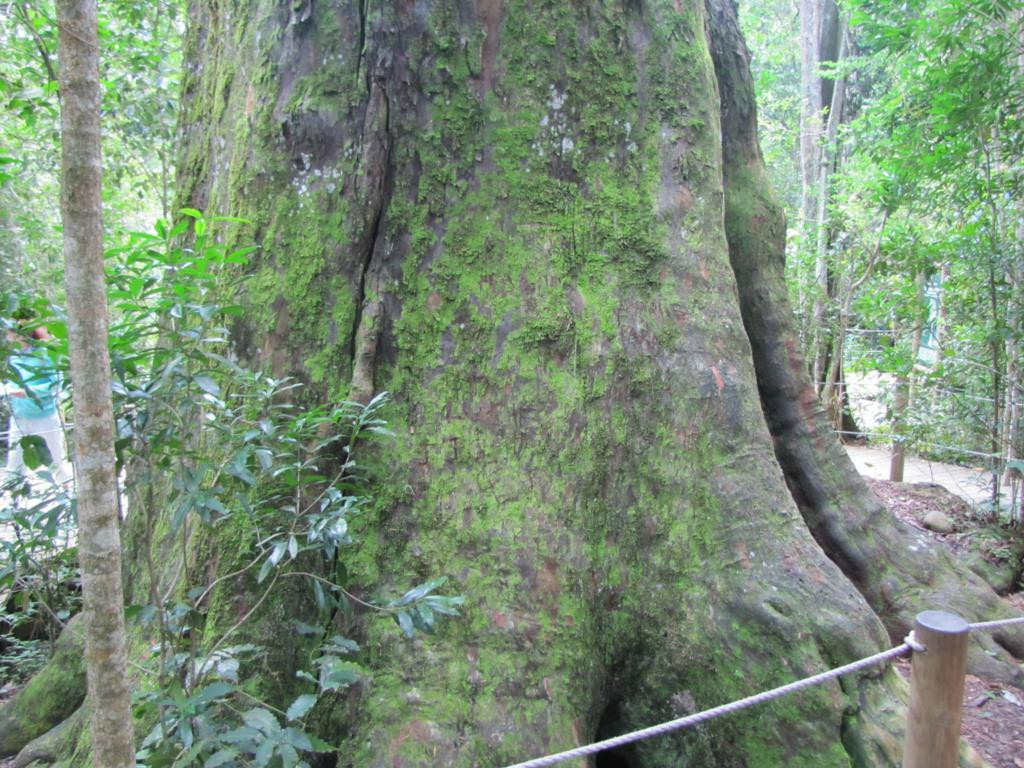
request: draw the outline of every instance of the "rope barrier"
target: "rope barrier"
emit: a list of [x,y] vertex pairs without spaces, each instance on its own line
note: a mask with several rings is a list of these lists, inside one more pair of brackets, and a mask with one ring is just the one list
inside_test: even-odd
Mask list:
[[1006,626],[1020,624],[1024,624],[1024,617],[1017,618],[996,620],[969,624],[969,629],[974,630],[986,630]]
[[857,671],[873,666],[900,656],[913,648],[905,642],[894,648],[831,670],[736,701],[681,718],[559,753],[511,765],[506,768],[543,768],[563,761],[585,756],[702,723],[708,720],[778,698],[802,689]]
[[[890,660],[903,655],[908,651],[922,653],[928,650],[915,639],[912,630],[901,645],[834,669],[729,703],[660,724],[558,753],[511,765],[506,768],[544,768],[564,761],[586,756],[699,724],[715,718],[770,701],[795,692]],[[970,630],[986,630],[1011,625],[1024,624],[1024,617],[972,623],[968,625]]]

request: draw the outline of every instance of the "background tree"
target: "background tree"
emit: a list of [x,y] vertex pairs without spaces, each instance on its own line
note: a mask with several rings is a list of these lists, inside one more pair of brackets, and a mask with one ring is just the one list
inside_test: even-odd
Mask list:
[[121,551],[114,453],[114,423],[111,398],[111,377],[107,341],[106,287],[104,280],[101,181],[99,52],[95,3],[88,0],[60,0],[56,11],[59,31],[59,80],[61,92],[61,210],[63,226],[69,342],[74,411],[74,459],[76,468],[78,539],[85,618],[85,653],[91,714],[91,739],[95,764],[115,768],[135,766],[121,568]]
[[[1020,187],[1021,103],[1018,60],[1021,52],[1019,21],[1010,4],[968,2],[955,5],[923,3],[914,6],[910,16],[883,5],[858,5],[853,19],[861,33],[866,56],[864,66],[879,72],[886,87],[878,89],[855,130],[859,149],[885,176],[891,202],[928,224],[931,257],[925,264],[907,248],[908,259],[893,255],[911,286],[923,270],[927,279],[945,275],[942,288],[948,326],[943,339],[942,366],[932,370],[931,379],[954,396],[987,397],[989,411],[981,416],[986,428],[976,438],[961,429],[957,440],[969,450],[989,452],[997,483],[1002,459],[1017,449],[1011,433],[1018,421],[1006,413],[1018,386],[1017,344],[1022,330],[1016,326],[1021,245],[1018,234],[1011,224]],[[918,414],[919,421],[947,421],[941,414]],[[902,291],[922,304],[921,290],[908,288]],[[917,354],[910,350],[907,367],[915,365]],[[932,442],[947,443],[951,441],[933,433]],[[960,322],[949,323],[950,307]],[[936,209],[937,198],[946,204]]]
[[[828,223],[802,239],[827,242],[828,292],[812,287],[822,265],[794,238],[789,247],[789,278],[803,343],[813,361],[813,325],[832,338],[822,400],[837,428],[858,431],[849,421],[842,425],[843,365],[851,365],[854,374],[883,369],[893,382],[882,394],[892,420],[878,431],[883,435],[903,434],[893,442],[897,452],[909,444],[933,457],[986,464],[996,476],[1019,451],[1018,370],[1020,328],[1017,318],[1020,240],[1013,201],[1019,197],[1020,18],[1008,3],[916,3],[906,7],[874,2],[846,4],[851,17],[852,56],[831,75],[847,80],[847,116],[860,115],[848,129],[838,131],[841,166],[830,182]],[[785,20],[764,21],[772,8],[753,1],[746,17],[755,51],[760,101],[773,116],[798,96],[797,80],[776,74],[792,70],[794,50],[779,50],[780,33],[768,37],[762,28]],[[793,164],[799,111],[790,105],[785,117],[771,120],[790,125],[789,154],[768,151],[769,170],[784,188],[809,187]],[[829,323],[811,323],[813,298],[829,295]],[[912,317],[921,316],[924,351],[915,353]],[[795,203],[789,203],[791,221],[803,220]],[[815,5],[804,15],[821,14]],[[775,143],[778,132],[766,134]]]
[[837,139],[846,101],[846,75],[841,68],[835,79],[825,71],[833,70],[848,56],[849,38],[845,21],[837,4],[831,0],[801,0],[799,9],[800,25],[801,76],[800,148],[801,164],[800,247],[813,255],[814,273],[811,320],[813,332],[811,354],[812,378],[819,393],[824,388],[829,364],[830,340],[828,311],[833,292],[829,271],[830,232],[827,215],[831,197],[830,176],[838,167]]

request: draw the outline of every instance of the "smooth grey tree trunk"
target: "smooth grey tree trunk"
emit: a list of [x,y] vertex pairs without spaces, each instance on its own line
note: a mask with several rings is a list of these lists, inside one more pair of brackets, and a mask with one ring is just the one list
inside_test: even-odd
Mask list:
[[135,765],[130,693],[126,667],[126,644],[121,573],[121,547],[118,527],[110,364],[107,343],[107,311],[103,259],[101,179],[99,51],[96,3],[92,0],[58,0],[62,151],[62,209],[71,378],[74,415],[74,461],[76,469],[79,532],[78,545],[86,623],[85,657],[92,716],[91,727],[93,763],[99,768],[129,768]]

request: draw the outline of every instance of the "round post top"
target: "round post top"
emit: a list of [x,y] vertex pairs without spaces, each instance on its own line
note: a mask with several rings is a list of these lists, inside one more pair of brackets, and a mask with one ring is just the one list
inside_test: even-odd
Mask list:
[[917,614],[916,621],[921,628],[944,634],[960,634],[965,633],[970,629],[967,621],[958,615],[944,611],[936,610],[929,610]]

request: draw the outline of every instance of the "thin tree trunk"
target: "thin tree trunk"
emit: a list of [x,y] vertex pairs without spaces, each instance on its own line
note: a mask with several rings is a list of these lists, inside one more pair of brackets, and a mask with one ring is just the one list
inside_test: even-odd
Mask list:
[[[1018,518],[1017,500],[1022,473],[1017,463],[1021,460],[1022,452],[1021,422],[1024,391],[1021,381],[1021,353],[1020,334],[1022,330],[1020,291],[1022,286],[1020,261],[1009,266],[1007,277],[1011,287],[1007,319],[1008,331],[1006,343],[1006,401],[1003,412],[1004,418],[1002,429],[1005,463],[1003,483],[1010,491],[1010,520],[1024,523],[1024,514]],[[1024,241],[1024,221],[1018,226],[1018,249]]]
[[823,105],[821,96],[819,46],[821,31],[821,0],[800,0],[801,92],[800,136],[801,178],[801,234],[807,237],[815,217],[816,206],[815,195],[817,184],[822,128],[822,113]]
[[892,422],[893,444],[889,480],[893,482],[902,482],[904,475],[906,445],[905,440],[906,415],[914,400],[913,372],[920,349],[924,318],[923,314],[926,279],[925,273],[921,269],[915,279],[917,303],[914,322],[911,332],[911,344],[906,368],[896,377]]
[[[1024,417],[1024,385],[1021,380],[1021,335],[1024,330],[1024,303],[1021,298],[1021,292],[1024,288],[1024,201],[1019,196],[1014,205],[1017,220],[1015,246],[1006,275],[1010,286],[1010,298],[1007,321],[1007,401],[1005,405],[1004,439],[1006,464],[1004,483],[1010,487],[1010,515],[1012,520],[1020,513],[1018,522],[1024,526],[1024,507],[1018,511],[1017,499],[1023,473],[1012,462],[1018,462],[1024,454],[1024,447],[1021,432],[1021,422]],[[1014,15],[1021,51],[1016,60],[1018,79],[1024,85],[1024,9],[1018,8]]]
[[842,429],[843,398],[841,378],[843,350],[848,329],[852,303],[859,289],[870,277],[881,253],[882,242],[890,216],[889,211],[885,211],[879,227],[878,235],[863,272],[844,292],[840,292],[842,298],[839,310],[839,326],[836,333],[834,355],[827,380],[828,386],[824,393],[823,403],[826,414],[835,429]]
[[61,203],[66,269],[70,362],[75,422],[75,459],[78,483],[79,554],[86,621],[86,667],[92,715],[91,728],[94,764],[103,768],[129,768],[135,765],[129,686],[126,669],[126,647],[113,444],[114,432],[107,337],[107,316],[102,251],[99,56],[95,0],[60,0],[57,4],[59,35],[62,149],[62,188]]
[[[807,250],[814,249],[814,281],[812,311],[812,378],[816,393],[820,394],[826,379],[828,361],[829,335],[826,331],[828,308],[831,301],[827,248],[827,230],[825,226],[828,198],[829,159],[826,145],[835,138],[835,131],[841,118],[845,89],[844,79],[837,83],[821,76],[820,69],[823,62],[837,61],[842,55],[840,48],[845,44],[845,25],[841,25],[838,9],[830,0],[800,0],[801,30],[801,206],[800,239]],[[826,119],[831,138],[827,138]],[[826,118],[825,106],[830,109]]]
[[[814,226],[816,218],[822,131],[822,104],[820,76],[821,0],[800,0],[801,92],[800,140],[801,175],[800,242],[805,250],[815,241]],[[824,364],[824,331],[828,288],[827,281],[827,264],[815,258],[812,292],[811,330],[812,379],[816,394],[820,393]]]
[[940,285],[938,295],[938,306],[935,338],[936,352],[936,366],[940,367],[944,364],[945,354],[945,348],[949,309],[946,297],[946,286],[950,278],[950,267],[948,262],[944,262],[941,267],[940,278]]
[[[841,422],[842,403],[837,391],[838,373],[841,369],[842,349],[846,327],[838,328],[832,344],[834,355],[830,366],[827,356],[828,336],[824,329],[827,322],[827,304],[831,302],[828,251],[829,245],[828,204],[830,200],[830,179],[833,171],[838,169],[839,153],[836,144],[845,102],[846,76],[841,76],[833,85],[831,102],[828,109],[826,126],[822,143],[818,151],[819,162],[816,218],[815,265],[816,299],[821,305],[815,304],[815,332],[820,335],[815,360],[815,386],[823,386],[827,396],[839,401],[839,417],[832,420],[837,424]],[[839,35],[841,40],[836,62],[841,62],[846,55],[847,45],[845,24],[840,24]],[[825,365],[829,366],[829,374],[825,375]]]
[[[948,262],[944,262],[940,269],[940,280],[938,288],[938,303],[936,317],[934,341],[935,347],[935,358],[933,364],[933,369],[940,372],[941,377],[939,381],[942,389],[946,387],[946,378],[942,370],[945,359],[945,342],[948,323],[948,304],[946,298],[946,290],[950,275],[950,268]],[[932,392],[929,411],[934,419],[939,408],[942,399],[938,388]]]
[[[889,482],[903,482],[905,465],[905,418],[910,400],[908,375],[904,372],[900,372],[897,376],[894,385],[894,391],[891,422],[892,440],[889,474]],[[898,335],[898,331],[894,331],[894,335]]]
[[1004,485],[1009,487],[1011,492],[1010,513],[1011,521],[1016,521],[1017,514],[1016,505],[1017,493],[1022,474],[1016,463],[1021,459],[1020,432],[1022,391],[1020,381],[1020,345],[1015,339],[1007,340],[1007,400],[1004,410],[1004,426],[1003,430],[1005,449],[1006,468],[1003,479]]
[[[992,331],[1000,330],[1000,308],[997,264],[1001,238],[999,234],[1003,218],[996,203],[996,192],[993,188],[993,167],[998,168],[998,154],[989,143],[983,142],[981,146],[984,163],[986,204],[989,210],[990,224],[987,229],[989,250],[987,254],[988,266],[987,292]],[[1002,366],[1002,357],[1006,347],[997,332],[990,333],[992,417],[989,426],[990,450],[996,461],[991,483],[992,495],[992,521],[998,518],[999,483],[999,464],[1002,454],[1001,433],[1003,397],[1005,393]]]
[[[843,118],[847,79],[845,74],[836,80],[832,92],[832,97],[827,114],[827,120],[822,144],[818,151],[819,161],[816,221],[816,248],[817,258],[824,263],[827,254],[828,240],[827,215],[830,195],[829,182],[833,171],[838,170],[839,154],[836,144],[839,126]],[[845,24],[842,24],[840,32],[842,42],[836,63],[841,63],[847,54],[847,36]]]
[[848,317],[846,313],[842,313],[834,334],[830,365],[823,392],[824,406],[830,422],[835,430],[842,430],[843,397],[844,384],[842,380],[843,372],[842,362],[845,351],[845,340],[848,330]]

